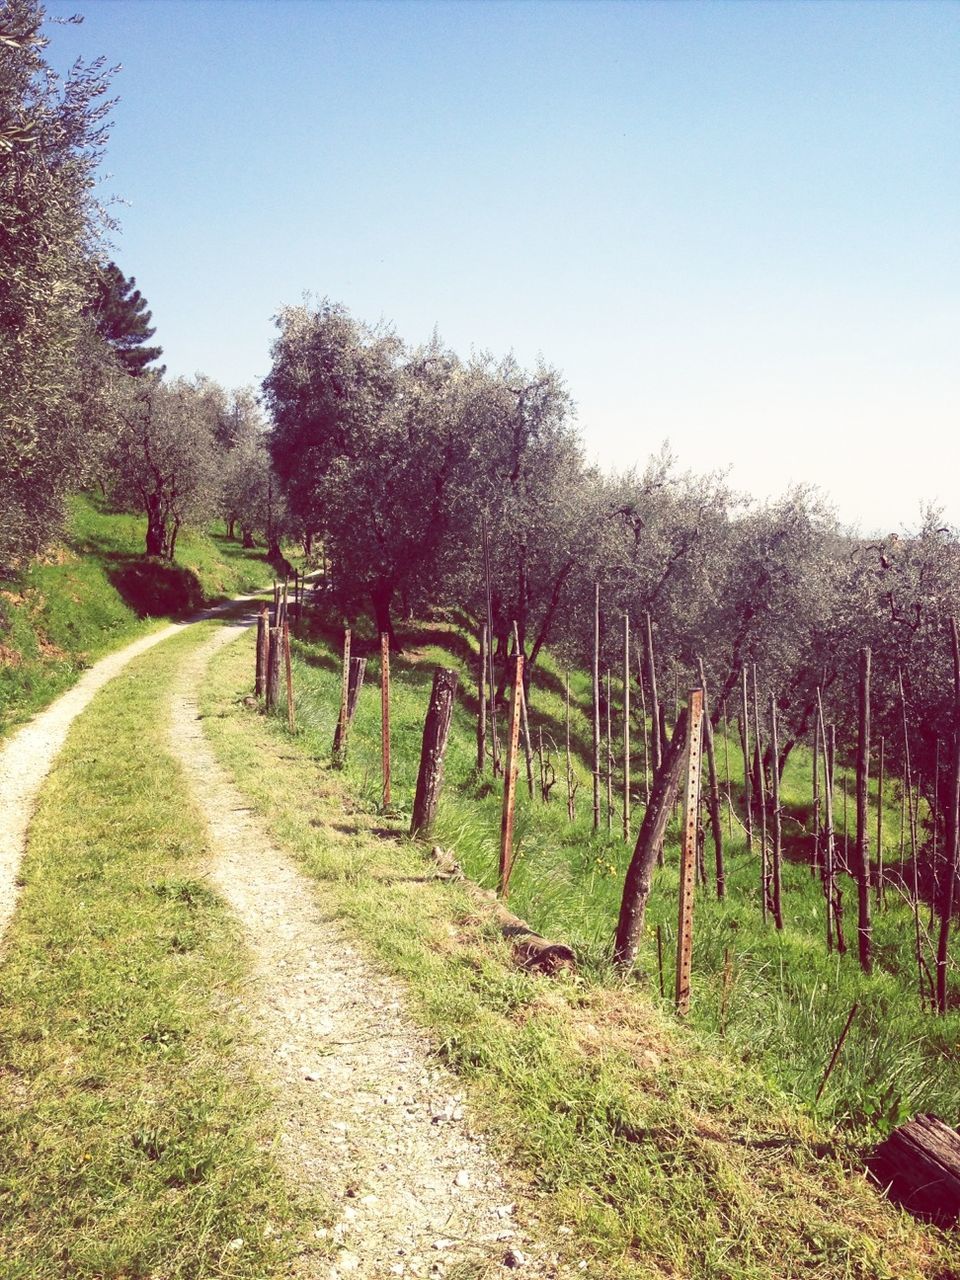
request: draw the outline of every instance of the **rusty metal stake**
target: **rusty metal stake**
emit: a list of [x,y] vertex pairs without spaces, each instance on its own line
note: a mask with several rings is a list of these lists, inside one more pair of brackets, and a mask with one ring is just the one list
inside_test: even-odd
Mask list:
[[381,707],[382,805],[385,810],[391,804],[391,763],[390,740],[390,647],[389,634],[383,631],[380,636],[381,652]]
[[696,871],[701,762],[703,690],[694,688],[688,696],[687,749],[687,783],[685,792],[683,838],[681,856],[675,1001],[677,1013],[682,1016],[689,1012],[693,929],[693,905]]
[[509,730],[507,739],[501,829],[499,875],[499,896],[506,900],[513,861],[513,833],[518,771],[518,755],[523,672],[523,655],[518,652],[515,656],[515,668],[510,711]]

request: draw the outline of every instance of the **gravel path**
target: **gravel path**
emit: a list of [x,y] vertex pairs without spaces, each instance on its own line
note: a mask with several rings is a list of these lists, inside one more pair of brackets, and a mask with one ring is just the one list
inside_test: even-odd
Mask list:
[[461,1104],[456,1078],[431,1061],[420,1033],[404,1015],[401,987],[374,971],[337,922],[321,887],[304,877],[271,842],[218,762],[204,736],[197,703],[197,687],[211,655],[238,633],[229,627],[190,655],[173,690],[171,745],[208,820],[212,849],[211,881],[242,921],[254,969],[244,1008],[258,1035],[250,1050],[255,1068],[275,1085],[281,1155],[291,1176],[319,1188],[335,1205],[338,1221],[327,1237],[336,1248],[335,1260],[312,1265],[308,1274],[330,1280],[346,1277],[439,1276],[474,1278],[511,1274],[545,1278],[570,1274],[527,1237],[518,1224],[509,1183]]
[[100,689],[115,677],[133,659],[196,622],[217,616],[254,597],[245,596],[212,608],[181,623],[177,623],[144,637],[101,659],[85,672],[75,685],[13,735],[0,751],[0,939],[15,909],[18,889],[17,876],[26,844],[28,827],[38,792],[77,715],[84,710]]

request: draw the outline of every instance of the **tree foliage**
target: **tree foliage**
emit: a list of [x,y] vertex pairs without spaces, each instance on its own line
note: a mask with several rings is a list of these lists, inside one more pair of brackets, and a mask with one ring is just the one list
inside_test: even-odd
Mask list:
[[91,267],[104,222],[92,194],[94,174],[105,140],[109,74],[102,61],[76,65],[62,85],[44,58],[43,11],[34,0],[2,0],[0,7],[0,424],[0,565],[9,565],[40,549],[61,524],[64,494],[84,480],[91,462],[87,436],[89,397],[93,387],[83,360],[89,350],[84,312],[93,284]]
[[133,376],[140,376],[162,353],[162,347],[146,345],[156,330],[150,325],[151,313],[133,277],[127,278],[114,262],[110,261],[97,268],[95,279],[95,292],[88,306],[88,311],[97,333],[111,349],[126,372]]

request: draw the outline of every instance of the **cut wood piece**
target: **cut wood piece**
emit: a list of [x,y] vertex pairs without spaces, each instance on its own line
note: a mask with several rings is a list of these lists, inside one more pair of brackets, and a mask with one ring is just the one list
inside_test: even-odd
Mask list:
[[451,854],[438,846],[433,846],[432,853],[440,878],[462,880],[469,894],[492,916],[505,939],[512,943],[515,962],[522,968],[552,974],[560,971],[575,972],[577,967],[575,953],[568,945],[547,940],[505,907],[492,892],[481,887],[467,877]]
[[956,1224],[960,1218],[960,1133],[934,1115],[920,1115],[894,1131],[875,1151],[868,1161],[869,1171],[891,1199],[917,1217],[944,1226]]

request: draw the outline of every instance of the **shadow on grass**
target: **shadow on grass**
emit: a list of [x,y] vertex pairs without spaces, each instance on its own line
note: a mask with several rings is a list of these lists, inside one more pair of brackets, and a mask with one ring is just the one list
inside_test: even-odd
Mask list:
[[108,577],[122,599],[140,618],[170,616],[176,617],[198,610],[204,603],[203,589],[199,579],[193,571],[183,566],[154,557],[127,556],[114,553],[106,556]]

